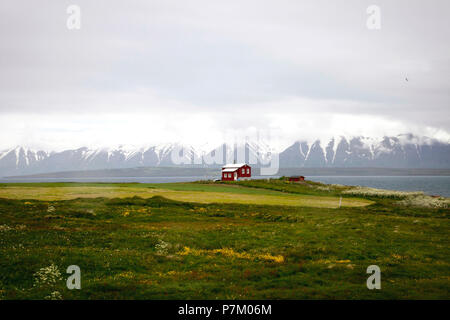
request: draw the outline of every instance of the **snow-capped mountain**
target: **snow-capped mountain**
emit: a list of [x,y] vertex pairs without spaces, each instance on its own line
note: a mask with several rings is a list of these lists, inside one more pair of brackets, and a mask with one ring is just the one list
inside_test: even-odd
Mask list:
[[29,168],[33,168],[49,157],[49,153],[42,151],[36,151],[20,147],[16,147],[8,150],[0,151],[0,175],[11,172],[13,173],[18,172],[26,172]]
[[[124,147],[92,149],[85,147],[57,152],[50,152],[31,150],[20,146],[0,152],[0,176],[6,176],[67,171],[144,167],[161,167],[183,165],[218,167],[225,163],[234,161],[251,163],[255,166],[267,164],[269,153],[273,152],[269,145],[259,142],[248,142],[239,146],[226,144],[207,150],[176,144],[168,144],[135,148]],[[370,167],[393,168],[450,168],[450,144],[427,138],[421,138],[411,135],[402,135],[395,137],[386,137],[379,139],[360,137],[338,137],[325,141],[317,141],[310,143],[303,141],[298,141],[280,153],[279,158],[280,167]]]
[[298,141],[280,153],[280,167],[373,167],[396,168],[450,168],[450,143],[444,143],[434,139],[424,138],[419,139],[411,134],[394,137],[384,137],[379,140],[371,138],[361,137],[346,138],[344,137],[334,138],[324,144],[318,140],[310,145],[306,142]]
[[0,151],[0,176],[11,175],[66,171],[122,168],[164,166],[173,165],[171,158],[171,152],[176,145],[160,145],[145,148],[128,148],[120,147],[112,149],[105,148],[97,149],[90,149],[86,147],[58,152],[49,152],[30,150],[19,146],[8,150]]
[[271,150],[268,145],[261,143],[246,143],[239,146],[235,145],[223,144],[211,149],[202,150],[194,147],[177,144],[166,144],[137,148],[124,147],[92,149],[85,147],[57,152],[49,152],[30,150],[19,146],[11,149],[0,151],[0,176],[5,176],[70,171],[106,169],[143,167],[164,167],[182,165],[187,165],[205,167],[219,167],[225,163],[233,162],[235,160],[260,165],[266,163],[267,155]]

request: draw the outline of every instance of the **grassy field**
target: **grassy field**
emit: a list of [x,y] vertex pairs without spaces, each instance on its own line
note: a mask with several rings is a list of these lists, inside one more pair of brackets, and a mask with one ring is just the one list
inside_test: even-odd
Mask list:
[[[19,199],[35,199],[51,201],[58,200],[66,200],[80,198],[96,198],[100,197],[113,198],[123,198],[137,196],[144,198],[150,198],[156,196],[162,196],[169,199],[186,202],[209,203],[229,203],[275,205],[298,206],[335,208],[339,206],[340,199],[336,196],[320,195],[322,196],[287,193],[265,189],[248,188],[237,185],[226,185],[182,183],[174,184],[96,184],[92,185],[86,184],[66,183],[68,184],[20,184],[16,185],[4,184],[0,185],[0,198]],[[341,202],[341,206],[348,207],[366,206],[373,202],[360,198],[344,198]]]
[[[450,299],[449,207],[447,199],[436,199],[418,194],[376,191],[308,182],[304,184],[288,183],[282,179],[245,181],[233,183],[114,184],[92,183],[0,184],[0,299],[296,299]],[[81,269],[82,290],[69,290],[66,286],[66,267],[77,264]],[[375,264],[381,268],[382,290],[368,290],[366,268]]]

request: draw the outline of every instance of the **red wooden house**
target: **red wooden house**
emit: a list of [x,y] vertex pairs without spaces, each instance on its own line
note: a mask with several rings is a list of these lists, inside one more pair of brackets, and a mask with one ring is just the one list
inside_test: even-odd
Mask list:
[[235,181],[239,179],[240,178],[250,178],[251,176],[251,167],[244,163],[240,163],[242,164],[227,164],[223,167],[222,168],[222,181]]
[[303,176],[291,176],[290,178],[289,176],[289,181],[293,182],[297,182],[304,181],[305,179],[305,177]]

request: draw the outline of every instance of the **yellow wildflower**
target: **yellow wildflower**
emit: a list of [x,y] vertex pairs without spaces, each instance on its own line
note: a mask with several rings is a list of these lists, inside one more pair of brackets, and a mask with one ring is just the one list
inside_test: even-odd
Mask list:
[[223,248],[210,250],[194,249],[188,247],[184,247],[183,250],[178,253],[180,255],[203,255],[220,254],[227,257],[251,260],[258,259],[272,261],[278,263],[284,263],[284,257],[280,255],[276,256],[269,254],[255,254],[253,255],[249,253],[243,252],[237,252],[230,248]]

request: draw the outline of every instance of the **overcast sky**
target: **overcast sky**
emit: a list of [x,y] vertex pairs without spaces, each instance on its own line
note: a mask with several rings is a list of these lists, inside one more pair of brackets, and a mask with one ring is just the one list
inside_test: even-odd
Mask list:
[[[84,146],[112,146],[120,144],[142,145],[177,141],[197,145],[220,143],[225,137],[259,134],[273,140],[277,148],[285,147],[297,140],[359,135],[376,137],[410,132],[450,141],[450,1],[441,1],[263,0],[194,1],[180,0],[105,1],[1,0],[0,8],[0,148],[18,145],[56,150]],[[69,30],[66,25],[69,14],[65,11],[73,3],[81,8],[81,30]],[[374,4],[381,8],[381,30],[367,29],[367,7]]]

